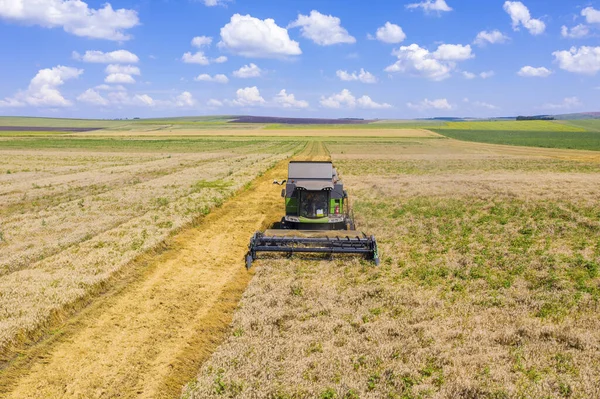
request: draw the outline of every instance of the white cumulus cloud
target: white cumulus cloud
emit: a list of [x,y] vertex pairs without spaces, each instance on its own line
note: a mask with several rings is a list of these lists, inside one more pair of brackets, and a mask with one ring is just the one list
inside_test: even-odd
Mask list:
[[177,95],[165,100],[156,99],[147,94],[135,94],[131,95],[126,91],[108,91],[106,95],[103,99],[107,103],[101,103],[102,100],[88,90],[79,97],[78,100],[92,104],[113,106],[118,108],[127,107],[147,107],[160,109],[173,108],[192,108],[198,103],[190,92],[184,91]]
[[422,48],[416,44],[412,44],[409,46],[403,46],[393,52],[393,55],[397,56],[398,61],[384,69],[385,71],[393,73],[397,72],[404,73],[408,73],[413,75],[422,76],[431,80],[438,81],[443,80],[450,77],[450,72],[454,68],[449,64],[438,61],[427,49]]
[[368,83],[372,84],[377,82],[377,78],[369,72],[361,68],[359,72],[355,72],[349,73],[344,70],[340,70],[336,71],[336,74],[340,80],[345,81],[359,81],[363,83]]
[[520,26],[524,27],[533,35],[538,35],[544,33],[546,26],[542,20],[532,18],[529,10],[521,1],[506,1],[503,6],[504,10],[508,13],[512,20],[512,25],[514,30],[518,30]]
[[135,63],[139,62],[139,57],[136,55],[126,50],[117,50],[112,52],[92,51],[86,51],[84,55],[80,55],[78,52],[73,52],[72,56],[74,59],[89,63]]
[[131,95],[126,91],[111,91],[107,92],[106,97],[99,98],[99,93],[91,93],[90,89],[78,97],[78,101],[99,105],[105,105],[117,107],[148,107],[164,109],[167,108],[192,108],[198,103],[190,92],[185,91],[166,100],[156,99],[147,94],[137,94]]
[[0,108],[5,107],[21,107],[26,105],[26,104],[14,98],[5,98],[4,100],[0,100]]
[[495,76],[495,72],[491,70],[489,71],[485,71],[478,74],[467,71],[462,71],[462,75],[467,79],[471,80],[476,78],[478,77],[482,79],[487,79],[492,77]]
[[595,75],[600,69],[600,47],[595,47],[583,46],[579,48],[573,47],[568,51],[556,51],[552,53],[558,63],[560,68],[570,72],[582,74]]
[[111,105],[119,107],[125,106],[144,107],[153,107],[158,104],[153,98],[146,94],[138,94],[131,96],[125,91],[109,91],[106,96],[110,104]]
[[421,111],[432,109],[441,110],[450,110],[454,108],[445,98],[441,99],[430,100],[426,98],[422,101],[418,103],[414,103],[410,102],[406,104],[409,108]]
[[357,99],[348,89],[343,89],[343,90],[328,97],[322,96],[320,100],[321,106],[325,108],[337,109],[344,108],[353,108],[357,107],[365,109],[378,109],[391,108],[391,105],[386,103],[378,103],[372,100],[367,94]]
[[213,38],[212,37],[204,36],[197,36],[192,39],[191,44],[194,47],[200,48],[205,46],[208,47],[210,46],[213,40]]
[[199,81],[203,81],[221,83],[223,84],[228,83],[229,80],[226,75],[222,74],[217,74],[213,76],[212,76],[208,74],[202,74],[193,79]]
[[382,42],[386,43],[395,44],[400,43],[406,39],[406,35],[401,27],[395,24],[389,22],[385,22],[384,26],[378,28],[376,32],[375,37],[368,35],[369,39],[376,39]]
[[263,72],[258,66],[253,63],[248,64],[250,65],[245,65],[240,68],[240,69],[233,72],[233,76],[239,78],[250,78],[259,77],[261,76]]
[[575,39],[580,38],[584,38],[588,36],[590,32],[590,28],[586,25],[580,23],[579,25],[569,28],[563,25],[561,28],[561,33],[562,37],[567,38],[571,38]]
[[135,66],[115,64],[111,64],[106,67],[105,72],[107,73],[107,77],[105,79],[105,83],[120,84],[132,84],[136,82],[132,75],[138,76],[141,74],[139,68]]
[[458,45],[444,44],[440,45],[436,51],[432,53],[416,44],[412,44],[409,46],[403,46],[391,53],[399,59],[395,63],[385,68],[385,72],[396,73],[407,73],[412,75],[419,76],[435,81],[440,81],[450,77],[452,71],[456,68],[457,62],[466,60],[474,57],[470,45]]
[[218,46],[235,54],[247,57],[278,58],[289,56],[300,55],[302,52],[300,48],[299,43],[290,39],[287,29],[278,26],[273,19],[260,20],[249,15],[234,14],[231,18],[230,22],[223,26],[220,31],[221,39]]
[[187,107],[193,107],[196,103],[196,101],[191,93],[187,91],[185,91],[176,97],[173,103],[176,107],[186,108]]
[[182,57],[182,61],[185,63],[194,64],[207,65],[210,63],[209,59],[205,56],[203,52],[199,51],[194,54],[190,52],[186,52]]
[[42,26],[48,28],[62,27],[67,32],[77,36],[118,41],[130,40],[131,36],[124,31],[139,25],[139,19],[136,11],[128,9],[113,9],[110,3],[106,3],[99,9],[90,8],[86,2],[79,0],[1,0],[0,5],[0,18],[25,24]]
[[288,94],[284,88],[274,97],[273,101],[284,108],[308,108],[310,104],[306,101],[296,99],[293,93]]
[[445,0],[426,0],[419,3],[414,3],[406,5],[406,9],[411,9],[422,8],[426,13],[435,12],[447,12],[452,11],[452,8],[447,4]]
[[433,54],[433,57],[439,60],[446,61],[463,61],[474,57],[472,50],[470,45],[450,44],[441,44],[438,48]]
[[52,68],[41,69],[31,81],[26,91],[19,92],[12,98],[7,98],[0,103],[3,106],[20,106],[25,104],[38,107],[67,107],[72,105],[72,102],[64,98],[58,89],[62,85],[69,80],[78,78],[84,70],[60,65]]
[[77,97],[77,100],[80,102],[96,105],[105,106],[109,104],[109,102],[99,94],[96,90],[92,89],[88,89]]
[[358,98],[357,103],[360,108],[367,109],[387,109],[392,107],[390,104],[386,103],[378,103],[372,100],[369,96],[365,95],[361,96],[363,97]]
[[260,94],[258,87],[255,86],[251,87],[241,88],[236,91],[236,99],[230,102],[234,105],[245,107],[261,106],[266,104],[266,102]]
[[510,38],[498,30],[492,31],[482,31],[478,33],[473,43],[479,46],[483,47],[489,44],[497,44],[506,43]]
[[322,107],[329,108],[338,109],[344,106],[350,108],[354,108],[356,105],[356,99],[349,90],[344,89],[339,93],[334,94],[328,97],[321,97],[320,103]]
[[214,59],[210,59],[201,51],[197,51],[196,53],[188,52],[184,53],[181,59],[185,63],[191,64],[208,65],[211,63],[224,63],[229,59],[225,56],[220,56]]
[[118,84],[133,84],[136,82],[134,78],[130,75],[122,73],[112,73],[114,74],[110,74],[104,79],[105,83]]
[[325,15],[313,9],[308,16],[299,14],[297,20],[291,23],[287,28],[301,27],[302,36],[311,40],[321,46],[325,46],[343,43],[347,43],[351,44],[356,42],[355,38],[349,34],[347,30],[341,26],[341,22],[340,18],[329,15]]
[[581,15],[585,17],[587,22],[587,23],[594,24],[600,24],[600,10],[597,10],[592,7],[586,7],[581,11]]
[[524,66],[519,70],[518,75],[524,77],[540,77],[544,78],[550,76],[553,72],[547,68],[543,67]]
[[139,76],[141,74],[139,68],[135,66],[127,65],[111,64],[106,67],[105,72],[108,74],[123,73],[121,74],[135,75]]
[[141,105],[151,107],[155,106],[156,104],[153,98],[146,94],[141,94],[143,95],[136,94],[133,98],[133,102],[137,105]]

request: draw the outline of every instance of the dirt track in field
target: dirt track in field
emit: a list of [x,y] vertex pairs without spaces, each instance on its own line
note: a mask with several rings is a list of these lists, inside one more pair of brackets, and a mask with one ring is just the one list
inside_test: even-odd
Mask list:
[[[173,237],[168,249],[161,254],[138,262],[129,281],[124,281],[111,292],[93,301],[91,305],[60,328],[55,335],[34,347],[0,373],[0,396],[10,398],[167,398],[178,397],[184,384],[194,378],[201,364],[211,353],[227,333],[232,314],[252,274],[246,271],[243,259],[251,233],[279,220],[282,212],[281,187],[272,184],[273,179],[284,179],[287,174],[287,162],[282,162],[254,181],[251,188],[229,200],[208,215],[200,224]],[[296,158],[321,160],[329,156],[320,142],[311,142]]]

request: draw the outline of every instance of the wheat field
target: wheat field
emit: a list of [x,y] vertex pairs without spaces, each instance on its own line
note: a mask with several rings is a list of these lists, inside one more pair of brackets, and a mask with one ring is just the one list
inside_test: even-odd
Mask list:
[[406,140],[358,145],[340,140],[326,143],[351,196],[358,228],[377,237],[383,261],[379,269],[363,259],[337,257],[333,260],[298,255],[290,259],[266,256],[256,263],[257,273],[242,298],[228,338],[203,366],[197,379],[184,388],[182,398],[459,398],[487,398],[596,397],[600,395],[600,322],[598,316],[600,293],[600,155],[593,153],[528,149],[438,140]]
[[283,143],[274,152],[270,143],[231,143],[231,149],[225,141],[219,150],[207,145],[207,150],[192,153],[147,151],[101,152],[78,150],[54,150],[34,151],[27,149],[1,151],[0,162],[0,200],[0,353],[9,358],[15,347],[43,333],[46,325],[52,325],[68,316],[69,312],[137,256],[154,248],[175,232],[205,215],[277,162],[297,151],[297,143]]

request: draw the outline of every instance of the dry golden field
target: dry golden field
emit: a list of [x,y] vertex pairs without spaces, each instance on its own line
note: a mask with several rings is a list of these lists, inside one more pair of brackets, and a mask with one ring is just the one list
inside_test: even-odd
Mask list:
[[[0,394],[7,398],[170,398],[466,398],[600,398],[600,320],[598,316],[600,292],[600,152],[547,149],[460,142],[420,129],[239,129],[159,131],[120,130],[50,136],[0,137]],[[360,258],[307,256],[282,257],[264,256],[246,273],[243,258],[250,234],[279,220],[284,209],[279,187],[271,182],[285,178],[287,162],[294,155],[312,159],[333,158],[350,194],[358,228],[377,237],[383,259],[380,268]]]
[[257,271],[234,316],[230,337],[203,366],[197,380],[188,384],[183,398],[509,398],[600,397],[600,303],[600,154],[591,152],[521,148],[457,142],[450,140],[388,140],[359,145],[341,140],[326,143],[352,196],[358,228],[377,235],[383,261],[379,269],[360,259],[337,258],[332,261],[309,256],[286,259],[266,257],[255,264]]
[[298,143],[286,143],[274,149],[269,143],[250,143],[242,147],[228,149],[226,144],[220,150],[190,153],[134,152],[109,152],[6,150],[0,153],[0,197],[0,353],[7,355],[11,353],[11,347],[35,336],[41,327],[57,318],[137,256],[160,244],[173,232],[189,224],[244,186],[278,161],[287,157],[297,150]]
[[[203,207],[191,213],[193,224],[173,232],[153,249],[135,257],[109,278],[88,291],[86,296],[72,305],[81,310],[74,314],[63,308],[60,316],[72,315],[63,324],[55,317],[47,323],[50,328],[34,331],[44,339],[34,345],[18,345],[0,366],[0,396],[10,398],[37,397],[109,397],[166,398],[179,396],[182,386],[196,374],[201,362],[207,358],[221,340],[230,322],[232,313],[251,276],[239,261],[243,260],[249,236],[257,230],[265,228],[280,216],[280,187],[271,183],[285,175],[288,162],[275,160],[296,153],[299,158],[318,159],[325,149],[319,142],[291,141],[270,143],[218,140],[219,146],[239,149],[222,151],[218,159],[236,163],[239,155],[246,156],[258,151],[273,162],[241,190],[205,215],[208,209]],[[224,179],[202,180],[202,189],[225,189],[222,181],[234,175],[228,173]],[[74,259],[72,271],[86,272],[86,259]],[[244,165],[246,174],[267,164],[257,161]],[[185,147],[176,148],[182,153],[194,148],[194,140],[185,140]],[[151,147],[158,145],[162,148],[167,144],[154,142]],[[204,147],[211,143],[202,140],[199,144]],[[92,160],[96,154],[90,150],[89,156]],[[119,148],[128,144],[118,143]]]

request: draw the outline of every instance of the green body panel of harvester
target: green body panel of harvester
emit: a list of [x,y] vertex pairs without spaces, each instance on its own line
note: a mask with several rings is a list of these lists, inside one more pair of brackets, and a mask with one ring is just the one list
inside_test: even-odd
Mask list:
[[248,269],[259,252],[300,253],[361,254],[379,264],[379,258],[375,238],[355,230],[354,221],[350,213],[349,198],[336,171],[331,162],[293,161],[289,163],[287,180],[277,184],[286,184],[281,193],[285,200],[285,214],[279,224],[279,228],[255,233],[251,240],[246,258],[246,262]]

